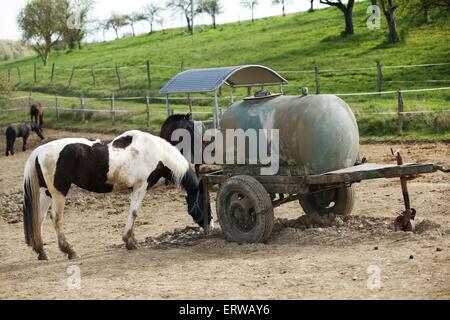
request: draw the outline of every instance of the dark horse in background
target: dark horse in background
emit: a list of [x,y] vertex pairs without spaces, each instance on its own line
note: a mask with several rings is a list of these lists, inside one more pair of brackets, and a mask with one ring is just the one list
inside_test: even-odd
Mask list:
[[37,104],[32,104],[30,107],[30,113],[31,121],[38,125],[42,128],[42,127],[44,123],[44,108],[41,103],[35,103]]
[[6,156],[14,155],[14,145],[17,138],[23,138],[23,145],[22,150],[26,152],[27,141],[31,132],[35,132],[43,141],[44,138],[41,127],[35,123],[29,122],[25,122],[23,123],[13,124],[9,126],[6,130]]
[[[180,142],[178,141],[172,141],[172,136],[175,131],[179,129],[185,129],[190,133],[191,137],[191,154],[194,155],[194,122],[192,119],[192,114],[188,113],[190,114],[184,115],[173,115],[167,118],[165,122],[163,123],[160,134],[160,137],[175,146]],[[200,165],[196,163],[195,167],[195,171],[198,177],[200,174]],[[193,159],[190,161],[193,162]]]

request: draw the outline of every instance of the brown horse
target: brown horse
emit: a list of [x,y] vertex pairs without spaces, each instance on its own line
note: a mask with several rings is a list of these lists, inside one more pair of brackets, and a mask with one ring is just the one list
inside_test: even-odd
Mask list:
[[44,108],[41,103],[36,103],[38,104],[32,104],[30,108],[30,113],[31,121],[37,124],[42,128],[42,127],[44,123],[43,118],[44,120]]

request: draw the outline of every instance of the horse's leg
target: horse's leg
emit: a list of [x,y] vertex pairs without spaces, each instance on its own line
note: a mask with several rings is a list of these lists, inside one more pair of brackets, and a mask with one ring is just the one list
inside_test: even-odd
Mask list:
[[27,146],[27,142],[28,136],[24,136],[23,139],[23,147],[22,149],[25,153]]
[[40,221],[42,237],[43,238],[44,223],[46,219],[48,211],[52,203],[52,198],[47,195],[47,190],[43,188],[41,188],[40,197]]
[[71,245],[68,243],[64,234],[62,225],[63,221],[63,216],[65,204],[65,197],[57,191],[52,194],[52,218],[55,230],[57,234],[58,242],[60,250],[68,256],[69,260],[75,259],[79,258],[73,249]]
[[5,154],[7,158],[9,156],[10,148],[11,150],[10,142],[10,138],[8,135],[6,138],[6,152]]
[[197,177],[200,177],[200,171],[201,165],[197,164],[195,166],[195,170]]
[[139,188],[134,188],[131,197],[131,202],[128,219],[124,232],[123,236],[123,240],[125,243],[128,250],[134,250],[138,249],[138,245],[134,233],[134,229],[135,223],[137,216],[138,210],[140,210],[144,198],[146,193],[148,184],[146,182],[144,185],[137,187]]
[[10,154],[12,155],[16,154],[14,152],[14,146],[16,138],[15,136],[12,136],[10,142]]

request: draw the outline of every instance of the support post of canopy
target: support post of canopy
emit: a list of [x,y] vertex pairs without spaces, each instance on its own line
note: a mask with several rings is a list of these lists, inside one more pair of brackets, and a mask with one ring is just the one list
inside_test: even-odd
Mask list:
[[214,121],[213,119],[214,125],[214,129],[218,129],[219,125],[219,110],[218,93],[216,89],[214,92]]
[[229,105],[230,107],[233,103],[234,105],[234,94],[233,89],[234,91],[233,87],[230,86],[229,88],[230,92],[230,101]]
[[169,118],[171,116],[171,112],[169,99],[169,95],[167,93],[166,98],[166,104],[167,114]]

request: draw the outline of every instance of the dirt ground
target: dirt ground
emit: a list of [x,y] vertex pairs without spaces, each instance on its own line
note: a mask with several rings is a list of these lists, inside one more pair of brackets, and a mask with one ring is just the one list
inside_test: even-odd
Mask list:
[[[4,158],[4,141],[0,141],[0,174],[0,299],[270,299],[450,299],[450,176],[440,173],[420,177],[409,183],[413,205],[418,211],[418,229],[415,234],[395,233],[392,229],[392,221],[403,205],[398,180],[381,180],[363,183],[357,186],[357,201],[353,216],[348,218],[322,221],[311,221],[305,217],[298,203],[291,203],[275,210],[277,220],[273,236],[266,245],[242,245],[226,242],[218,225],[212,235],[205,237],[200,235],[187,214],[183,194],[174,188],[159,185],[148,193],[138,220],[137,237],[141,244],[140,251],[127,252],[121,242],[121,233],[126,221],[129,198],[128,194],[96,195],[73,188],[68,201],[64,224],[67,237],[82,259],[69,261],[58,251],[55,234],[51,222],[47,221],[44,235],[50,262],[38,262],[34,253],[24,244],[21,213],[23,165],[31,152],[18,152],[15,157]],[[450,164],[450,144],[427,144],[389,145],[362,145],[361,152],[369,161],[393,163],[389,147],[401,147],[407,162],[429,162]],[[108,136],[47,131],[47,138],[51,139],[73,136],[112,138]],[[81,282],[78,288],[73,272],[79,270]],[[379,272],[381,282],[374,281],[374,271]],[[31,142],[32,147],[40,143],[34,136]],[[368,287],[368,283],[380,284],[381,288]]]

